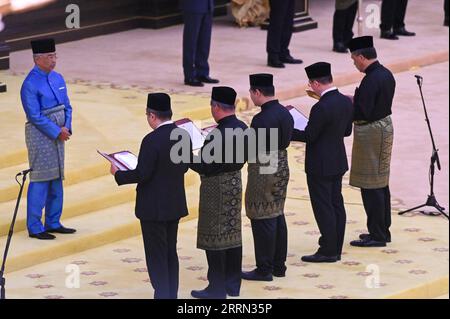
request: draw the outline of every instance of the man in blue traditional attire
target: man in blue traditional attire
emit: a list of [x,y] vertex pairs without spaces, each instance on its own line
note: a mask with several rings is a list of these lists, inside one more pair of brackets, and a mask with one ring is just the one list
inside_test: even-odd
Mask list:
[[[21,98],[27,121],[25,128],[26,143],[28,152],[29,164],[31,169],[30,180],[27,197],[27,226],[30,237],[48,241],[56,237],[50,233],[73,234],[75,229],[65,228],[60,222],[63,206],[64,153],[64,144],[71,137],[72,108],[68,97],[66,84],[62,76],[54,70],[56,63],[55,41],[51,39],[44,39],[31,42],[35,65],[24,81],[21,90]],[[45,225],[42,224],[42,211],[45,206]]]

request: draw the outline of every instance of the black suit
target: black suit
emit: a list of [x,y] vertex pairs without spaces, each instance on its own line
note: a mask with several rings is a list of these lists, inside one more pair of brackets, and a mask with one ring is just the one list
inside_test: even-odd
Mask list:
[[295,0],[270,0],[270,22],[267,37],[267,52],[270,58],[285,58],[290,56],[289,45],[292,37],[295,9]]
[[381,18],[381,22],[380,29],[383,31],[389,31],[393,29],[397,29],[405,27],[405,21],[404,23],[408,1],[409,0],[382,0]]
[[312,207],[321,235],[319,242],[320,247],[318,253],[325,256],[341,256],[344,239],[346,220],[346,214],[341,190],[342,184],[342,177],[348,169],[347,157],[343,138],[350,135],[352,131],[353,109],[352,101],[337,90],[326,92],[321,98],[320,101],[313,106],[307,126],[304,131],[294,130],[292,140],[306,142],[306,153],[305,168]]
[[209,65],[208,61],[210,50],[212,27],[214,4],[214,0],[182,0],[181,6],[184,16],[183,50],[183,61],[184,75],[186,80],[193,79],[200,76],[209,76]]
[[[378,121],[392,114],[392,106],[395,93],[396,83],[394,76],[388,69],[376,61],[364,70],[366,75],[355,92],[354,101],[354,121],[363,121],[369,123]],[[366,213],[368,217],[367,224],[369,232],[372,238],[378,241],[391,241],[391,235],[390,231],[391,221],[391,199],[389,186],[373,189],[361,188],[362,199]]]
[[[214,176],[218,176],[224,173],[231,172],[240,171],[244,165],[246,160],[246,154],[237,154],[239,149],[237,144],[239,140],[246,142],[244,136],[236,132],[236,137],[228,138],[227,131],[231,129],[241,129],[243,135],[248,126],[234,115],[230,115],[220,120],[216,128],[221,134],[222,140],[215,140],[213,134],[209,134],[206,141],[199,154],[202,155],[206,145],[213,143],[214,147],[222,147],[222,161],[219,163],[214,162],[210,163],[206,163],[203,157],[197,158],[194,163],[190,164],[190,168],[201,175],[209,177]],[[207,289],[211,296],[218,299],[226,298],[227,291],[239,295],[241,284],[242,258],[242,246],[224,249],[206,250],[205,249],[208,263],[208,276],[209,285]],[[216,225],[216,227],[222,227],[224,234],[229,225],[225,224],[221,225]],[[233,156],[232,161],[227,160],[227,152],[232,152]],[[248,146],[245,145],[242,148],[245,153]],[[240,193],[238,197],[243,196]],[[241,137],[238,140],[237,136]],[[219,189],[214,191],[221,191]]]
[[[287,226],[284,213],[274,218],[255,219],[251,219],[252,232],[254,240],[255,254],[257,269],[260,274],[268,274],[275,273],[284,274],[286,270],[287,247],[288,243]],[[251,128],[256,129],[256,144],[258,148],[260,135],[258,129],[262,128],[266,129],[265,133],[266,137],[266,145],[265,150],[257,149],[257,153],[265,151],[285,150],[289,147],[291,140],[293,131],[294,121],[288,110],[275,99],[266,103],[261,106],[261,112],[254,116],[251,123]],[[278,133],[278,140],[274,149],[270,146],[271,134],[270,129],[276,129]],[[251,153],[250,151],[249,156],[249,160],[254,160]]]
[[135,211],[137,218],[140,219],[144,242],[148,270],[155,293],[155,299],[177,299],[178,283],[178,259],[176,249],[177,231],[179,219],[188,214],[184,185],[184,175],[188,169],[188,163],[174,164],[170,157],[171,147],[178,141],[170,141],[170,133],[178,127],[174,124],[167,124],[159,127],[143,139],[139,153],[137,169],[129,171],[118,171],[115,175],[116,182],[120,185],[137,183],[137,191]]

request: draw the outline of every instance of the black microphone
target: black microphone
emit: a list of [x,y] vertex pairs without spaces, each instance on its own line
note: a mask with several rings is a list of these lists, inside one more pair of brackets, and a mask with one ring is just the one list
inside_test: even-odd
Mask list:
[[417,80],[417,82],[420,86],[421,81],[423,81],[423,77],[419,75],[414,75]]
[[34,170],[30,168],[31,169],[28,169],[18,173],[17,176],[19,176],[26,175],[32,171]]

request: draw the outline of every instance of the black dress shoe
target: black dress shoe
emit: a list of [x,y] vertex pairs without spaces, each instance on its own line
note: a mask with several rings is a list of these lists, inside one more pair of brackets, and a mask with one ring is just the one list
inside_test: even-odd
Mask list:
[[398,36],[414,36],[417,34],[413,32],[411,32],[406,30],[405,27],[401,27],[403,28],[394,29],[394,31],[393,33]]
[[343,53],[348,53],[348,49],[342,42],[338,42],[334,44],[333,49],[334,52]]
[[373,240],[371,239],[367,239],[369,240],[355,240],[350,242],[350,245],[356,247],[384,247],[386,246],[386,242],[382,242]]
[[280,68],[285,68],[284,62],[283,64],[280,59],[270,58],[268,60],[268,65],[269,67]]
[[272,274],[273,276],[281,278],[286,276],[285,271],[281,272],[283,271],[273,271]]
[[206,288],[202,290],[192,290],[191,292],[191,296],[198,299],[226,299],[226,295],[222,296],[220,296],[216,294],[212,294],[208,289],[209,288]]
[[273,281],[273,279],[272,274],[264,274],[258,273],[258,271],[256,269],[249,272],[242,272],[241,275],[242,279],[246,280],[255,281]]
[[51,233],[68,234],[72,234],[76,232],[76,230],[74,229],[68,228],[61,226],[61,227],[54,229],[45,230],[47,231],[45,232]]
[[383,39],[394,40],[399,40],[398,36],[395,35],[394,32],[390,31],[381,31],[381,36],[379,36]]
[[202,82],[197,79],[185,79],[184,83],[189,86],[196,87],[202,87],[205,85]]
[[304,262],[317,263],[333,263],[337,261],[337,256],[326,256],[316,253],[317,254],[306,256],[304,256],[300,259]]
[[282,63],[289,64],[302,64],[303,62],[303,60],[299,59],[297,59],[289,55],[289,56],[284,57],[280,58],[280,60]]
[[240,296],[240,292],[239,291],[235,292],[237,291],[227,291],[227,295],[231,297],[238,297]]
[[34,234],[29,234],[30,239],[31,238],[35,238],[41,240],[52,240],[56,238],[55,236],[46,232],[40,232],[42,233]]
[[214,79],[208,76],[199,76],[201,77],[197,77],[198,81],[203,82],[201,83],[216,84],[220,82],[218,79]]
[[[371,239],[370,234],[360,234],[359,237],[362,240],[367,240]],[[388,237],[387,243],[390,243],[391,241],[390,237],[389,239]]]

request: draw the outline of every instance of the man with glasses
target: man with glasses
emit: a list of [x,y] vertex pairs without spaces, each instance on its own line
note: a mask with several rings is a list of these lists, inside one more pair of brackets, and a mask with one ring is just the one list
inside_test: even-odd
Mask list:
[[177,299],[179,283],[179,262],[177,252],[177,239],[179,220],[188,215],[185,190],[184,176],[188,169],[188,163],[176,161],[172,156],[171,151],[175,144],[185,141],[189,151],[188,158],[190,160],[191,148],[191,142],[187,132],[177,127],[172,120],[172,112],[170,96],[164,93],[153,93],[148,95],[146,111],[147,115],[147,121],[153,131],[145,136],[142,141],[139,153],[137,166],[135,170],[121,171],[112,163],[110,171],[118,185],[137,184],[135,214],[140,221],[144,245],[147,267],[151,283],[154,289],[154,299]]
[[312,255],[302,257],[302,261],[316,263],[332,263],[341,259],[346,223],[346,213],[342,193],[342,182],[343,176],[348,169],[347,156],[343,137],[349,136],[352,131],[353,109],[352,100],[340,93],[333,83],[333,78],[330,64],[325,62],[318,62],[305,68],[311,88],[321,99],[312,107],[308,123],[304,130],[294,129],[292,140],[306,143],[305,168],[309,193],[314,214],[321,236],[319,240],[319,249]]
[[[21,88],[21,100],[28,121],[25,126],[26,144],[28,151],[29,164],[31,169],[30,180],[27,197],[27,226],[30,237],[42,240],[50,240],[56,237],[50,233],[70,234],[74,233],[75,229],[65,228],[60,222],[63,206],[64,152],[65,142],[69,140],[72,134],[72,108],[68,97],[66,84],[62,75],[54,71],[57,59],[55,45],[55,41],[51,39],[44,39],[31,42],[35,66],[27,76]],[[41,224],[42,211],[45,206],[45,225]]]
[[365,211],[367,215],[367,223],[368,233],[360,235],[358,240],[353,240],[350,245],[360,247],[385,247],[387,242],[391,242],[390,228],[391,224],[391,204],[389,184],[390,170],[394,133],[393,123],[391,118],[393,101],[395,93],[396,82],[392,72],[385,67],[378,61],[377,52],[374,46],[373,37],[369,36],[354,38],[349,44],[352,59],[356,68],[365,75],[359,87],[355,90],[354,101],[354,135],[350,176],[349,182],[351,186],[360,188]]

